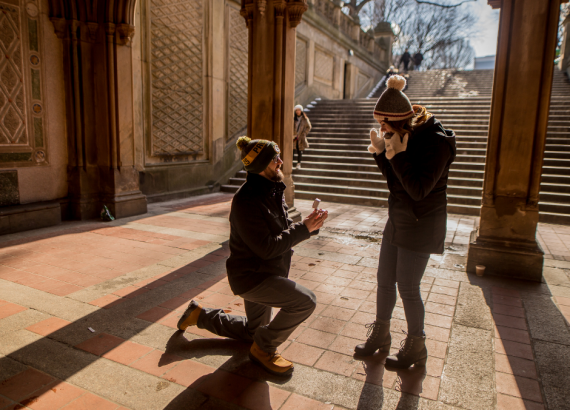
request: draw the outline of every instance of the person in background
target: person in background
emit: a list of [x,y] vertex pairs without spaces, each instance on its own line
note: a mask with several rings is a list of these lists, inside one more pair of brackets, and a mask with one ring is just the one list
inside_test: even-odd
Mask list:
[[382,239],[378,270],[377,309],[375,322],[368,324],[369,334],[366,343],[355,346],[355,354],[363,356],[373,355],[377,350],[389,352],[391,344],[390,322],[397,298],[397,290],[401,296],[408,328],[407,336],[397,354],[386,359],[386,368],[407,368],[413,365],[425,366],[428,355],[425,343],[424,323],[425,311],[420,291],[420,284],[431,254],[443,254],[447,227],[447,184],[450,166],[456,157],[456,139],[453,131],[444,129],[441,123],[422,106],[412,104],[402,91],[406,84],[405,78],[395,75],[388,80],[387,88],[378,100],[374,112],[374,117],[381,126],[380,130],[374,129],[370,131],[371,144],[368,148],[386,180],[390,194],[388,201],[388,218]]
[[[237,192],[232,201],[230,216],[230,232],[229,245],[231,254],[226,263],[229,284],[233,294],[243,297],[246,316],[230,315],[223,310],[204,307],[193,299],[178,322],[178,330],[185,331],[190,325],[205,329],[217,335],[252,343],[249,354],[250,360],[272,374],[278,376],[291,376],[294,364],[277,353],[277,348],[314,312],[317,298],[313,292],[288,278],[294,246],[318,234],[328,215],[327,211],[316,209],[301,222],[295,223],[290,219],[284,196],[285,187],[279,148],[275,142],[240,137],[237,142],[247,174],[246,181]],[[272,320],[272,307],[281,308]]]
[[294,108],[294,141],[295,147],[297,154],[297,164],[296,169],[301,169],[301,165],[303,152],[306,148],[309,148],[309,144],[307,136],[311,129],[311,124],[306,114],[303,109],[302,105],[296,105]]
[[401,56],[400,60],[400,64],[398,64],[398,66],[403,63],[404,67],[404,72],[408,72],[408,70],[409,64],[411,60],[411,56],[408,49],[405,49],[405,51],[403,55]]
[[414,64],[414,69],[418,71],[420,70],[421,64],[424,58],[422,53],[419,50],[418,52],[414,54],[413,58]]

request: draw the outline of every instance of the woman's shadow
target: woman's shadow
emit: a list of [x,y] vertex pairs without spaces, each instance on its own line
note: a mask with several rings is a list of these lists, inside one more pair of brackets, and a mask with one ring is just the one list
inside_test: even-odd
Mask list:
[[[425,367],[412,367],[408,369],[385,369],[385,360],[389,353],[377,352],[376,354],[368,358],[364,358],[355,356],[355,360],[362,360],[362,374],[364,377],[364,384],[359,399],[357,410],[375,410],[382,409],[385,400],[383,386],[388,387],[392,387],[392,377],[396,374],[395,389],[401,392],[400,399],[396,408],[403,410],[414,410],[418,408],[419,404],[419,395],[422,391],[422,385],[427,373]],[[388,386],[383,382],[386,377]]]
[[[230,339],[218,338],[198,338],[190,341],[185,337],[183,332],[178,331],[171,336],[167,343],[165,352],[159,362],[159,366],[163,366],[185,359],[203,359],[209,357],[229,357],[225,359],[204,362],[210,362],[212,371],[197,378],[181,393],[176,397],[164,408],[168,410],[179,410],[208,409],[217,410],[234,409],[238,406],[250,408],[254,405],[256,409],[271,410],[276,409],[282,404],[276,396],[271,396],[271,389],[267,382],[282,384],[290,380],[271,376],[249,361],[248,355],[250,344]],[[201,373],[207,366],[198,366]],[[176,383],[185,383],[179,379]],[[189,371],[195,371],[191,367]]]

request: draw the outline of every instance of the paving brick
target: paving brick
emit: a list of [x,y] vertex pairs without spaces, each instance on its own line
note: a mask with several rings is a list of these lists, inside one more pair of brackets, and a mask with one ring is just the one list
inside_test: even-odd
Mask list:
[[519,307],[512,306],[501,304],[494,303],[493,306],[493,312],[494,314],[498,314],[520,318],[524,318],[525,316],[524,309]]
[[544,406],[541,404],[523,399],[505,395],[498,393],[497,396],[497,410],[544,410]]
[[363,300],[358,298],[343,296],[338,296],[334,298],[334,300],[330,303],[334,306],[337,306],[355,310],[359,308],[363,303]]
[[280,410],[333,410],[334,405],[330,404],[322,403],[315,400],[298,395],[293,393],[281,408]]
[[387,354],[385,353],[376,353],[375,355],[359,363],[353,375],[353,378],[369,383],[388,388],[393,388],[398,376],[397,372],[386,371],[384,365],[384,361]]
[[346,376],[351,376],[353,372],[357,365],[357,361],[356,361],[350,356],[337,353],[336,352],[326,351],[321,357],[315,365],[316,368],[327,371],[340,374]]
[[455,296],[451,296],[442,294],[434,293],[430,293],[430,294],[428,298],[428,302],[433,302],[441,304],[455,306],[457,299]]
[[535,380],[498,372],[496,374],[496,384],[497,392],[511,396],[534,401],[542,404],[542,396],[538,382]]
[[181,357],[158,350],[153,350],[152,352],[144,356],[130,365],[131,367],[156,376],[161,376],[174,367],[180,362],[185,360]]
[[449,339],[450,335],[450,329],[434,326],[429,325],[425,325],[425,331],[427,339],[431,339],[447,343]]
[[251,410],[265,410],[278,409],[289,397],[291,393],[273,386],[271,386],[264,382],[253,382],[243,392],[238,399],[237,404]]
[[28,398],[31,394],[56,381],[56,379],[46,374],[30,368],[0,383],[0,394],[16,402]]
[[458,288],[449,287],[433,285],[430,290],[433,293],[441,294],[451,296],[457,296],[458,294]]
[[77,348],[91,353],[99,356],[122,344],[125,340],[121,338],[111,335],[105,333],[101,333],[75,346]]
[[90,302],[89,303],[96,306],[108,309],[113,307],[123,302],[125,300],[120,297],[116,295],[110,294],[97,299]]
[[351,309],[344,308],[335,306],[326,306],[320,313],[321,316],[329,317],[340,320],[347,321],[351,319],[355,315],[355,311]]
[[434,313],[442,315],[449,316],[453,317],[455,312],[455,306],[453,305],[447,305],[428,301],[425,305],[425,311],[427,312]]
[[494,304],[499,304],[522,308],[523,306],[522,301],[520,298],[516,297],[505,296],[498,294],[493,294],[493,298],[492,299]]
[[528,331],[501,326],[495,326],[495,337],[504,340],[508,340],[526,344],[530,344],[530,337]]
[[0,319],[2,319],[23,311],[24,311],[28,309],[24,307],[16,304],[10,303],[6,303],[1,306],[0,307]]
[[207,395],[215,397],[230,403],[237,404],[241,395],[253,382],[251,379],[218,369],[212,374],[206,377],[197,387],[198,390]]
[[116,404],[103,398],[90,393],[87,393],[62,408],[61,410],[116,410],[119,406]]
[[332,344],[328,347],[328,351],[329,350],[343,354],[348,355],[354,355],[355,351],[354,350],[356,345],[357,345],[363,342],[360,340],[344,336],[338,336]]
[[56,317],[52,317],[44,320],[33,325],[27,327],[26,329],[30,331],[41,335],[46,336],[58,330],[63,328],[72,323],[70,322]]
[[20,401],[21,404],[34,410],[47,410],[58,409],[66,405],[72,401],[86,394],[84,390],[64,382],[56,382],[55,384],[51,384],[33,393],[25,399]]
[[437,278],[433,282],[435,286],[441,286],[445,287],[454,288],[458,289],[459,287],[460,282],[459,281],[455,281]]
[[314,329],[336,334],[338,334],[347,323],[348,322],[328,317],[321,316],[312,321],[309,327]]
[[559,305],[570,306],[570,298],[563,297],[559,296],[557,296],[556,295],[555,300]]
[[351,322],[358,324],[365,325],[367,324],[374,323],[376,319],[376,313],[357,312],[351,320]]
[[157,306],[157,307],[152,308],[149,310],[138,315],[137,318],[151,322],[158,322],[162,319],[164,318],[172,312],[171,310],[161,307]]
[[294,362],[297,363],[309,366],[313,366],[320,357],[325,350],[319,348],[296,342],[292,342],[282,354],[285,358]]
[[493,295],[509,296],[510,297],[516,298],[520,298],[520,294],[519,291],[511,289],[504,288],[498,287],[492,287],[492,291]]
[[520,358],[512,356],[508,356],[501,354],[495,354],[495,370],[500,372],[533,379],[537,379],[536,366],[534,361]]
[[531,346],[527,344],[510,341],[509,340],[495,339],[495,352],[506,355],[511,356],[517,357],[529,360],[534,360]]
[[303,330],[299,328],[295,331],[299,331],[300,335],[296,339],[296,341],[302,343],[313,346],[318,347],[325,349],[333,342],[337,335],[331,333],[318,330],[310,328]]
[[444,359],[446,355],[447,349],[447,343],[445,343],[429,339],[426,339],[426,340],[425,344],[428,351],[428,355],[431,356],[438,358]]
[[441,327],[448,329],[452,328],[451,327],[452,321],[452,317],[426,312],[425,317],[425,323],[431,325]]
[[114,361],[123,364],[128,365],[132,363],[136,360],[147,354],[153,350],[153,348],[129,341],[126,341],[102,355],[103,357]]
[[191,360],[185,360],[176,365],[176,366],[164,374],[162,377],[170,381],[187,387],[193,385],[195,387],[205,380],[207,375],[213,374],[216,370],[216,368]]

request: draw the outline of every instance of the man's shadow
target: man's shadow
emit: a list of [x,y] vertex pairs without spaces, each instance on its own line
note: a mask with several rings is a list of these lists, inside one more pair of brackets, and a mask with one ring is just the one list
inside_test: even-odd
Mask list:
[[290,378],[282,378],[270,375],[251,362],[248,357],[250,344],[235,340],[220,338],[203,338],[188,340],[181,331],[176,331],[167,342],[165,352],[159,362],[159,366],[164,366],[173,362],[173,357],[188,359],[201,359],[211,356],[230,356],[227,360],[220,365],[213,367],[213,372],[200,376],[164,408],[168,410],[175,410],[210,409],[214,410],[234,409],[238,406],[266,410],[277,409],[282,403],[278,397],[271,397],[271,390],[268,381],[278,384],[286,383]]

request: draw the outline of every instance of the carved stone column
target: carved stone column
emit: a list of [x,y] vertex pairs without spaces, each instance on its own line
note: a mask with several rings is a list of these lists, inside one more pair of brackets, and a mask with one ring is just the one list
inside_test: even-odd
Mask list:
[[[276,141],[282,150],[283,170],[288,188],[286,192],[286,200],[291,209],[294,205],[294,186],[292,176],[293,144],[293,110],[294,104],[296,27],[301,21],[303,13],[308,9],[306,0],[242,0],[241,14],[245,18],[249,31],[249,69],[248,104],[248,136],[253,139],[266,139]],[[292,217],[301,217],[292,208]]]
[[539,192],[549,110],[560,3],[560,0],[489,0],[489,4],[501,8],[498,44],[493,90],[480,225],[478,231],[473,233],[469,249],[467,272],[474,272],[477,264],[485,265],[488,273],[538,281],[542,278],[543,252],[536,240],[536,233],[539,216]]
[[[56,33],[63,43],[64,57],[63,61],[66,85],[67,127],[69,166],[69,216],[74,219],[89,219],[98,217],[103,205],[107,205],[114,216],[119,218],[145,213],[147,209],[146,197],[139,190],[139,176],[135,166],[134,139],[132,58],[130,43],[135,26],[124,22],[124,15],[110,21],[97,22],[93,16],[81,16],[90,21],[81,21],[78,16],[65,15],[56,1],[50,5],[50,14]],[[128,3],[120,2],[125,8],[117,7],[119,11],[130,10]]]

